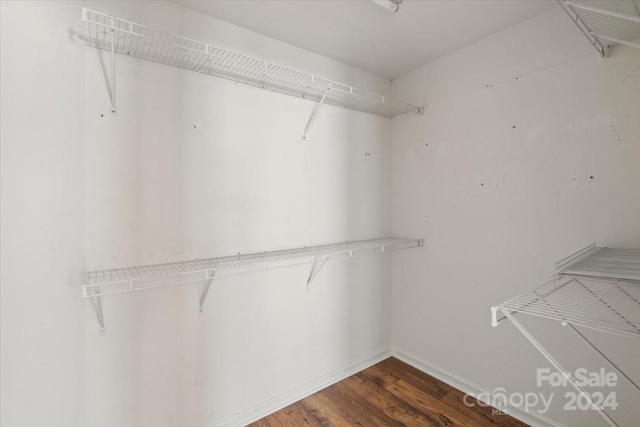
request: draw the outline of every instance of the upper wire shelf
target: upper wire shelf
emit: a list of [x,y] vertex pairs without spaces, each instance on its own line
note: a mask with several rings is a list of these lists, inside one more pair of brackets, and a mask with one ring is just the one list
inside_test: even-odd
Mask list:
[[640,285],[640,249],[626,249],[598,247],[595,243],[556,263],[556,268],[561,275],[574,276],[586,276],[637,281]]
[[556,0],[560,5],[603,57],[607,56],[608,48],[617,45],[622,44],[637,48],[640,48],[640,8],[640,0]]
[[324,99],[323,103],[391,118],[409,112],[421,113],[421,108],[340,83],[295,70],[186,38],[162,32],[136,23],[88,9],[82,8],[82,15],[90,46],[105,50],[111,50],[112,32],[114,36],[115,53],[131,56],[214,76],[279,93],[319,102]]
[[99,297],[103,295],[135,291],[162,286],[209,280],[219,276],[278,267],[309,263],[313,264],[312,272],[319,270],[325,261],[332,259],[348,258],[360,255],[377,254],[394,250],[421,247],[424,241],[416,239],[382,238],[291,249],[194,260],[179,262],[86,272],[82,289],[82,298]]

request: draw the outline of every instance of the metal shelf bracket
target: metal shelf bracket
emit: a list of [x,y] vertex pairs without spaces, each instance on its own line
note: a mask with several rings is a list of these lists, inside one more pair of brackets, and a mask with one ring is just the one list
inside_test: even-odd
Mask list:
[[576,390],[581,394],[585,396],[589,403],[591,408],[597,411],[608,424],[613,427],[618,427],[618,425],[605,411],[593,402],[590,394],[585,392],[575,381],[565,368],[553,357],[549,351],[542,346],[527,329],[522,326],[508,310],[501,308],[501,310],[504,315],[516,328],[547,360],[557,371],[563,375],[573,387]]
[[93,309],[99,324],[101,336],[106,334],[106,330],[104,322],[104,318],[101,299],[100,292],[99,288],[95,288],[94,291],[97,296],[91,299]]
[[319,272],[324,266],[329,259],[329,257],[325,257],[321,259],[319,259],[316,255],[313,259],[313,260],[308,279],[306,283],[308,289],[311,282],[317,275]]
[[[111,54],[111,75],[110,86],[111,108],[111,112],[115,114],[116,112],[116,49],[116,40],[115,31],[113,28],[110,30],[111,48],[110,50]],[[114,21],[112,18],[112,25],[114,25]]]
[[623,371],[609,358],[599,349],[594,344],[572,325],[567,323],[566,325],[584,342],[595,352],[599,355],[612,367],[630,383],[636,390],[640,391],[640,386]]
[[199,314],[203,314],[204,310],[204,304],[208,295],[209,291],[215,275],[214,271],[208,274],[209,279],[206,284],[200,298],[199,303]]
[[322,97],[320,101],[316,104],[303,133],[301,140],[304,141],[306,140],[306,136],[321,107],[325,100],[325,99],[331,88],[330,86],[329,88],[327,88]]

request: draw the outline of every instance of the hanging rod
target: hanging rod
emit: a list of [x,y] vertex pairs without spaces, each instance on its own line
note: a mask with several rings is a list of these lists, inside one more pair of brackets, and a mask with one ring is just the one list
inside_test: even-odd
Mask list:
[[[82,8],[82,17],[87,35],[87,44],[92,47],[109,51],[114,47],[116,53],[143,59],[225,79],[275,92],[318,102],[326,95],[323,103],[331,105],[374,114],[389,118],[409,112],[422,113],[423,108],[390,99],[384,96],[347,85],[220,48],[201,42],[162,32],[146,26],[88,9]],[[115,45],[111,43],[111,35],[115,35]]]

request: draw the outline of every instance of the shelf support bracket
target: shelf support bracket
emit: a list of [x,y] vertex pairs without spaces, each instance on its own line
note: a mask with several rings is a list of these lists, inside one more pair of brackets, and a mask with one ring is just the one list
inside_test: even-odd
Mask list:
[[[115,114],[116,112],[116,58],[115,49],[116,47],[115,30],[111,29],[110,35],[111,39],[111,79],[110,83],[111,85],[110,89],[111,101],[111,112]],[[114,25],[113,18],[112,20],[112,26]]]
[[99,324],[101,336],[106,334],[106,329],[104,323],[104,318],[101,299],[99,287],[94,287],[94,293],[95,297],[91,298],[91,303],[95,314]]
[[[587,338],[561,315],[558,311],[545,300],[541,298],[550,309],[555,312],[557,316],[564,320],[560,323],[569,328],[584,342],[593,350],[607,362],[612,367],[640,392],[640,387],[627,375],[611,360],[601,351]],[[622,289],[617,286],[615,287],[620,290],[626,294]],[[582,283],[576,280],[579,283],[584,287]],[[533,292],[540,296],[536,291]],[[585,287],[585,289],[589,289]]]
[[209,291],[215,275],[215,271],[207,274],[208,280],[205,286],[199,301],[199,314],[203,314],[204,310],[204,304],[208,295]]
[[586,392],[578,385],[570,374],[566,370],[533,336],[530,332],[521,325],[509,311],[501,307],[501,310],[505,317],[509,319],[516,328],[547,360],[564,377],[580,394],[585,396],[589,402],[591,408],[595,409],[610,426],[614,427],[618,427],[614,420],[601,408],[593,402],[590,394]]
[[306,136],[310,128],[318,113],[320,108],[324,102],[325,99],[331,88],[331,86],[328,87],[324,93],[320,101],[316,104],[303,133],[302,139],[300,140],[304,141],[306,140]]
[[312,280],[316,277],[319,272],[324,266],[329,259],[329,257],[326,257],[320,260],[319,261],[318,256],[313,257],[313,261],[308,279],[306,285],[307,283],[307,289],[309,289],[309,286]]
[[604,354],[588,339],[571,324],[567,322],[567,326],[580,338],[599,355],[611,366],[631,384],[636,388],[636,390],[640,391],[640,386],[635,382],[627,375],[612,361]]

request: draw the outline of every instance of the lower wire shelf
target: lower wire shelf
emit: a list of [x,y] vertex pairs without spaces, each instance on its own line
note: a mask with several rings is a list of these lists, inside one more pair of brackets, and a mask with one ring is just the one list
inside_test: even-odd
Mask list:
[[163,286],[210,280],[219,276],[286,266],[310,263],[312,267],[307,283],[311,281],[326,262],[331,259],[346,258],[362,255],[374,254],[423,246],[423,240],[419,239],[390,238],[386,238],[365,240],[283,250],[264,252],[169,263],[86,272],[82,289],[82,298],[95,298],[103,295],[136,291]]
[[500,321],[506,318],[503,311],[507,311],[512,314],[521,313],[545,318],[558,321],[565,325],[570,324],[614,334],[640,339],[640,284],[619,280],[615,281],[600,279],[596,277],[587,278],[567,277],[559,277],[540,286],[523,293],[497,306],[492,308],[492,325],[497,326]]

